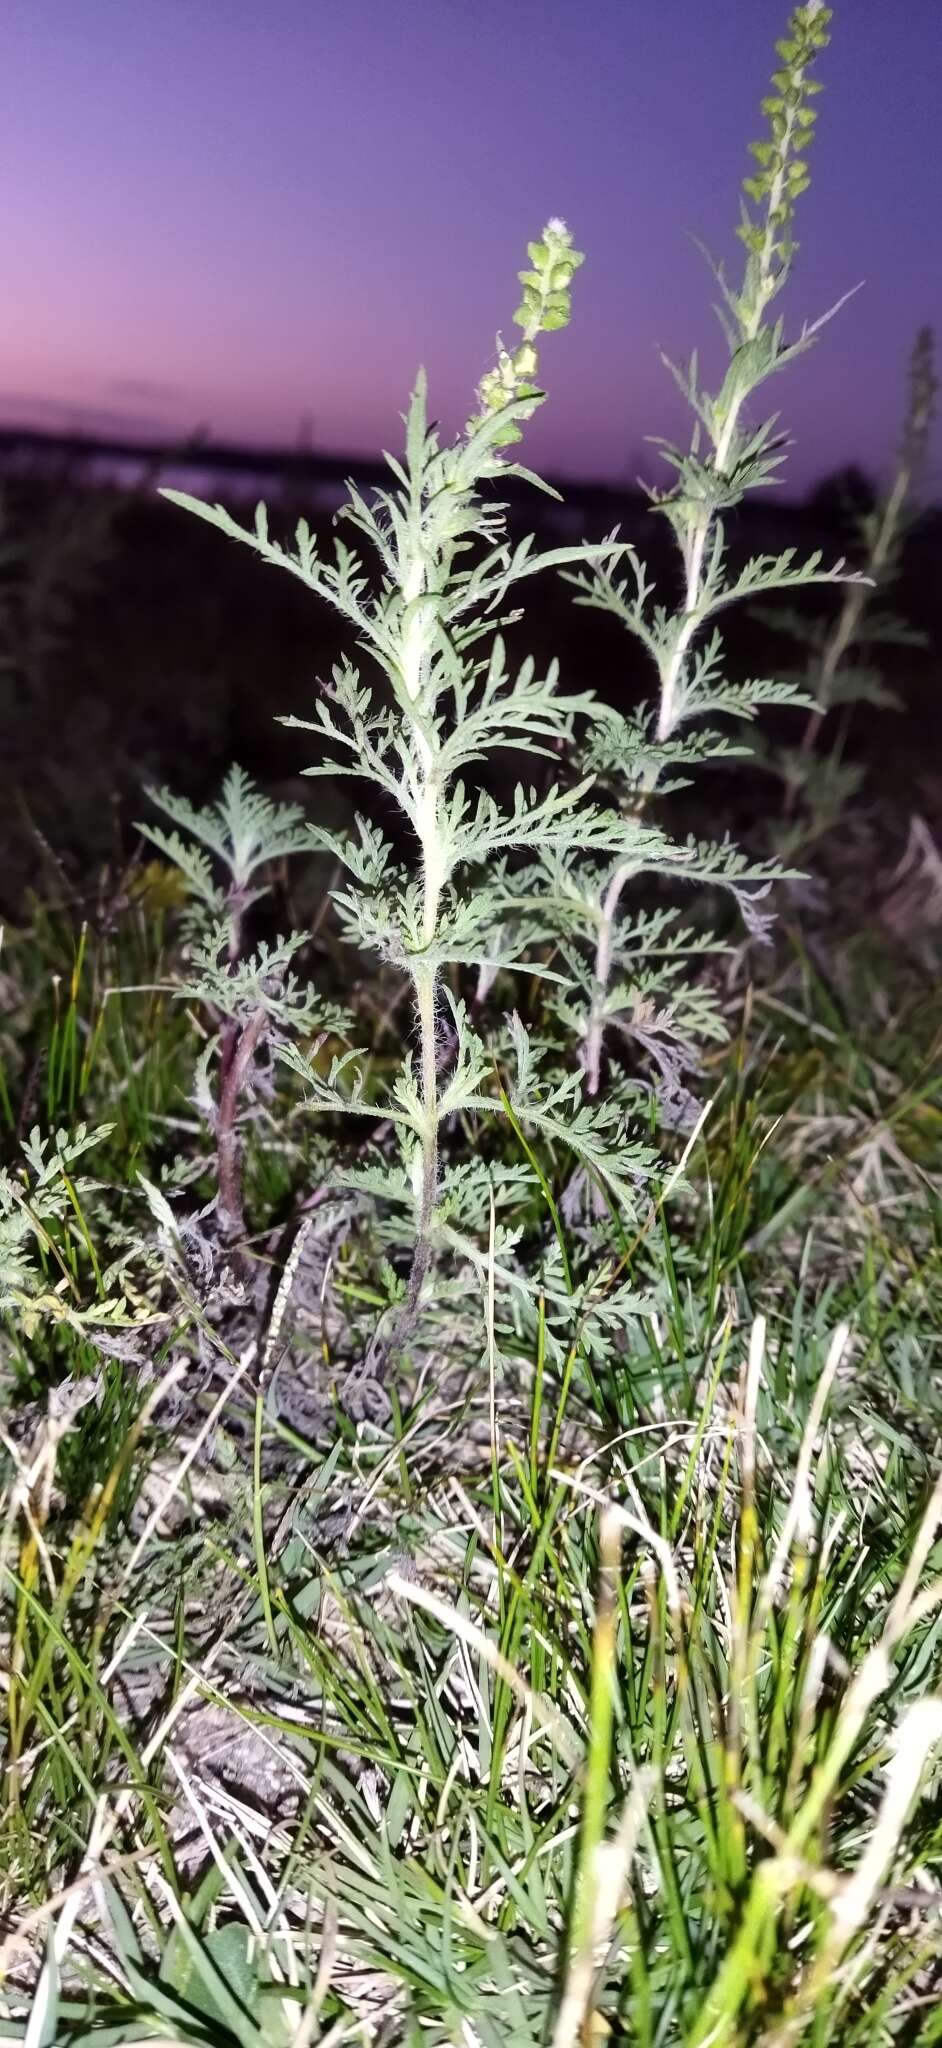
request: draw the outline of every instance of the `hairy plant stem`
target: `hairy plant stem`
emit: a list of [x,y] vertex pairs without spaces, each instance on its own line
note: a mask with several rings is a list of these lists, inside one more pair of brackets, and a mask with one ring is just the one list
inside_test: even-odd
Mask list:
[[[419,1031],[419,1076],[422,1111],[421,1155],[415,1176],[417,1228],[407,1293],[407,1315],[414,1318],[431,1258],[431,1232],[438,1187],[438,1135],[439,1107],[436,1020],[438,985],[438,971],[419,955],[413,963],[412,974]],[[436,936],[443,880],[439,771],[435,745],[417,719],[414,732],[419,783],[416,820],[421,846],[423,897],[422,936],[425,946],[432,946]]]
[[[227,898],[228,926],[227,959],[229,973],[233,975],[241,957],[243,940],[243,892],[235,883],[230,890]],[[235,1056],[240,1029],[236,1019],[225,1019],[220,1034],[220,1073],[223,1082]]]
[[420,1065],[423,1129],[417,1186],[417,1229],[407,1292],[407,1312],[410,1318],[416,1313],[431,1258],[431,1230],[438,1188],[438,1088],[435,1034],[437,975],[418,966],[413,975],[420,1039]]
[[634,863],[623,862],[615,872],[605,892],[595,958],[593,999],[587,1024],[583,1059],[586,1091],[592,1097],[598,1093],[604,1032],[604,1001],[611,972],[616,917],[622,892],[634,872]]
[[223,1058],[217,1119],[218,1212],[224,1236],[237,1243],[245,1237],[241,1156],[236,1127],[241,1093],[266,1025],[266,1011],[261,1005],[242,1028],[235,1023],[227,1027],[227,1034],[232,1033],[228,1059]]

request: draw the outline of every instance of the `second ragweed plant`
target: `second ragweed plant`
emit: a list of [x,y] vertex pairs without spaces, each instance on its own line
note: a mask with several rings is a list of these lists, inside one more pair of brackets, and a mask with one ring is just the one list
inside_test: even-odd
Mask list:
[[[695,417],[687,449],[661,442],[661,454],[677,475],[671,489],[649,491],[652,508],[668,522],[679,554],[680,601],[662,596],[635,547],[571,575],[579,602],[614,616],[643,649],[657,677],[655,700],[635,713],[608,717],[594,725],[584,755],[584,767],[608,787],[623,816],[640,820],[662,799],[676,794],[700,766],[749,752],[714,727],[720,717],[751,722],[765,706],[808,703],[799,682],[774,676],[733,682],[726,672],[719,620],[734,605],[824,582],[849,585],[845,605],[858,607],[862,585],[840,562],[827,567],[818,553],[801,562],[792,550],[733,563],[727,543],[726,516],[748,493],[774,482],[787,446],[775,415],[757,423],[750,415],[751,401],[767,382],[813,343],[835,308],[787,340],[782,319],[771,310],[789,280],[796,251],[793,224],[797,202],[809,183],[807,155],[814,133],[815,62],[827,44],[831,10],[813,1],[794,10],[764,106],[767,135],[750,147],[758,168],[745,181],[738,234],[747,254],[738,285],[710,258],[730,362],[720,387],[712,393],[702,384],[696,354],[683,367],[667,363]],[[578,999],[566,1003],[591,1096],[604,1082],[606,1050],[627,1040],[653,1066],[662,1121],[684,1125],[697,1113],[689,1082],[696,1075],[704,1042],[726,1036],[719,1003],[692,967],[719,943],[709,930],[681,926],[676,906],[638,901],[639,862],[628,857],[552,860],[552,885],[569,917],[567,960]],[[677,875],[731,893],[751,936],[762,939],[769,923],[761,902],[779,872],[774,862],[753,861],[728,840],[678,849]]]

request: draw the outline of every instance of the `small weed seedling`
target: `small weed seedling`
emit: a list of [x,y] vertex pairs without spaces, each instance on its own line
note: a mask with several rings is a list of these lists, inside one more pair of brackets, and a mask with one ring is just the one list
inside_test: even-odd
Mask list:
[[[226,778],[219,803],[201,809],[167,790],[151,790],[151,800],[173,821],[174,831],[145,822],[138,829],[180,869],[191,895],[188,928],[190,974],[178,991],[182,998],[206,1003],[219,1021],[218,1038],[209,1041],[196,1069],[196,1102],[215,1134],[218,1184],[217,1212],[223,1240],[238,1245],[246,1235],[238,1116],[258,1076],[265,1051],[289,1034],[339,1029],[343,1021],[338,1011],[319,1002],[312,986],[300,983],[290,965],[306,938],[298,932],[245,951],[246,912],[269,892],[266,871],[289,855],[312,850],[311,830],[299,806],[273,803],[255,788],[242,770],[234,766]],[[224,884],[217,881],[213,861],[225,876]],[[209,1070],[215,1065],[217,1078],[214,1093]]]

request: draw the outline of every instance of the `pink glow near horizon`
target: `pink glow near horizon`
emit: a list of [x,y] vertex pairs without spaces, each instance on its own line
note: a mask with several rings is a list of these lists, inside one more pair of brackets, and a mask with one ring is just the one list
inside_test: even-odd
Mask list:
[[[8,0],[3,31],[4,321],[0,336],[0,418],[163,438],[206,427],[215,437],[294,443],[306,418],[316,446],[367,451],[400,443],[399,418],[419,359],[428,365],[434,407],[449,428],[460,422],[501,322],[508,326],[523,245],[550,212],[563,212],[590,258],[578,281],[573,329],[547,342],[543,367],[552,400],[535,426],[529,459],[571,474],[625,476],[640,462],[645,434],[684,432],[682,407],[657,358],[657,343],[682,356],[696,343],[718,364],[711,281],[683,231],[693,230],[733,263],[736,196],[783,13],[776,0],[713,13],[696,0],[598,0],[586,11],[565,0],[482,0],[467,8],[452,0],[285,0],[265,14],[244,0],[96,0],[93,8]],[[933,138],[942,81],[942,19],[935,0],[855,0],[836,11],[811,188],[800,219],[801,253],[787,308],[793,325],[866,277],[868,287],[769,399],[795,434],[793,488],[851,458],[879,468],[896,440],[903,366],[915,326],[942,315],[942,178]]]

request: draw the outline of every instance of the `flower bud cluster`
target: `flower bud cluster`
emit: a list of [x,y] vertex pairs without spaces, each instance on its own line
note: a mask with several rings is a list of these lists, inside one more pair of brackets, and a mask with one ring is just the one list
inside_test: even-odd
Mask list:
[[787,36],[775,44],[781,67],[772,76],[773,93],[763,100],[762,109],[769,121],[769,138],[750,144],[750,152],[760,168],[744,181],[743,189],[749,199],[765,209],[765,221],[755,222],[746,210],[738,234],[749,250],[771,274],[776,266],[780,276],[792,259],[796,246],[788,230],[798,199],[810,184],[806,155],[813,138],[817,115],[808,102],[823,89],[809,74],[814,60],[829,43],[828,26],[833,11],[816,0],[793,10]]
[[[568,325],[571,315],[570,285],[576,270],[584,260],[584,255],[573,247],[571,234],[563,221],[555,217],[548,222],[541,238],[528,244],[529,268],[517,273],[524,292],[513,318],[523,332],[523,340],[512,352],[498,340],[497,362],[482,378],[476,393],[480,410],[468,424],[468,432],[473,432],[487,416],[514,404],[540,398],[536,379],[540,362],[535,344],[538,334],[556,331]],[[521,438],[519,426],[509,420],[495,441],[495,445],[507,445]]]

